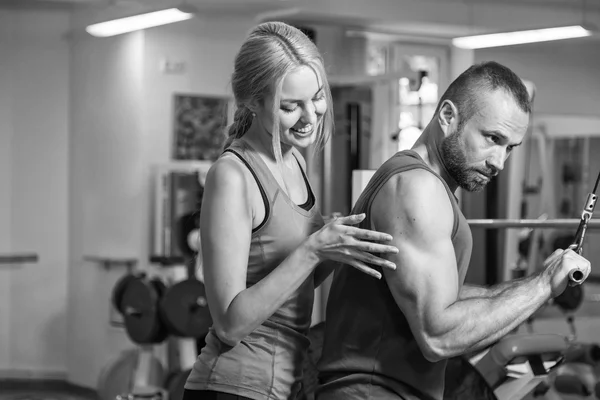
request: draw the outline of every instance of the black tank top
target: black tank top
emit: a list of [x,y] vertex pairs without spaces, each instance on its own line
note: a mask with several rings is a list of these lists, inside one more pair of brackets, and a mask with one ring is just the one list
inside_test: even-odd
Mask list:
[[[439,400],[443,399],[445,361],[433,363],[425,359],[412,334],[408,322],[395,301],[387,285],[384,274],[381,280],[371,278],[351,267],[341,267],[336,270],[328,300],[326,312],[326,330],[322,356],[319,365],[319,379],[318,400],[414,399]],[[365,212],[367,216],[360,227],[369,229],[371,222],[370,211],[372,202],[380,189],[393,175],[418,168],[424,169],[432,173],[444,183],[453,208],[454,218],[452,241],[455,251],[460,285],[464,283],[472,248],[472,238],[470,228],[457,203],[457,199],[441,177],[428,167],[417,153],[411,150],[398,153],[382,165],[375,174],[359,198],[352,212],[354,214]]]

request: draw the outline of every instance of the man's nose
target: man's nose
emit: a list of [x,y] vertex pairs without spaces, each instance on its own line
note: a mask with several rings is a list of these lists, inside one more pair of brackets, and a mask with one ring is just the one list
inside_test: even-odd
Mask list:
[[496,176],[499,172],[503,170],[506,157],[504,151],[496,151],[486,162],[486,166],[490,169],[493,176]]

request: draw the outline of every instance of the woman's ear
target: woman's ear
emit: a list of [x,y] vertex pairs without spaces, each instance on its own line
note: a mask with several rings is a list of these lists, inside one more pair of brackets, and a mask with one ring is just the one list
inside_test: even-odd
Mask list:
[[246,106],[252,113],[256,114],[264,105],[262,100],[253,99],[249,101]]

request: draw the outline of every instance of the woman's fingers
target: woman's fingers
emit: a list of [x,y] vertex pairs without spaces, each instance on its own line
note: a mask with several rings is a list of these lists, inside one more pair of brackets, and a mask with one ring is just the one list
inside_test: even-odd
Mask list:
[[363,264],[367,264],[374,265],[393,270],[397,269],[396,268],[396,264],[390,261],[383,258],[377,256],[368,252],[353,250],[348,250],[347,257],[351,260],[355,260]]
[[362,214],[355,214],[343,217],[339,217],[333,220],[333,223],[337,224],[346,225],[353,225],[357,224],[361,222],[365,219],[366,215],[365,213],[360,213]]
[[377,243],[360,241],[356,240],[358,241],[353,241],[352,246],[355,249],[364,252],[372,253],[393,254],[397,254],[399,250],[394,246],[381,244]]
[[390,261],[380,257],[374,255],[369,253],[365,253],[361,252],[357,257],[362,261],[372,265],[376,265],[393,270],[397,269],[396,268],[396,264]]
[[395,254],[399,251],[397,247],[390,245],[375,242],[360,240],[355,237],[348,236],[343,245],[348,248],[358,250],[363,252],[374,253]]
[[348,235],[353,237],[357,239],[365,240],[386,242],[390,241],[394,238],[389,234],[371,230],[364,229],[353,227],[347,226],[349,227],[345,227],[345,233]]
[[354,260],[348,263],[350,265],[358,270],[376,278],[377,279],[381,279],[382,276],[381,273],[369,267],[363,263],[359,261]]

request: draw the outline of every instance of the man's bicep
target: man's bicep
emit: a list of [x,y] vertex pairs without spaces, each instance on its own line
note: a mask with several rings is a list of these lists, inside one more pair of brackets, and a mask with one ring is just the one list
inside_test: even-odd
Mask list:
[[424,247],[414,243],[409,239],[399,239],[392,244],[398,247],[399,253],[390,258],[397,266],[396,270],[383,271],[389,288],[397,304],[407,319],[414,333],[418,330],[424,333],[434,334],[440,329],[436,324],[444,310],[456,301],[458,293],[458,276],[454,259],[454,253],[451,241],[446,242],[442,241],[434,243],[430,246]]
[[395,271],[384,271],[385,279],[396,302],[408,321],[415,336],[423,338],[444,329],[444,324],[438,324],[442,313],[450,305],[456,301],[458,293],[458,277],[455,254],[452,242],[452,232],[454,217],[451,204],[446,191],[440,180],[424,170],[391,182],[384,187],[373,203],[372,214],[375,229],[393,235],[393,244],[399,249],[399,253],[386,256],[398,266]]

